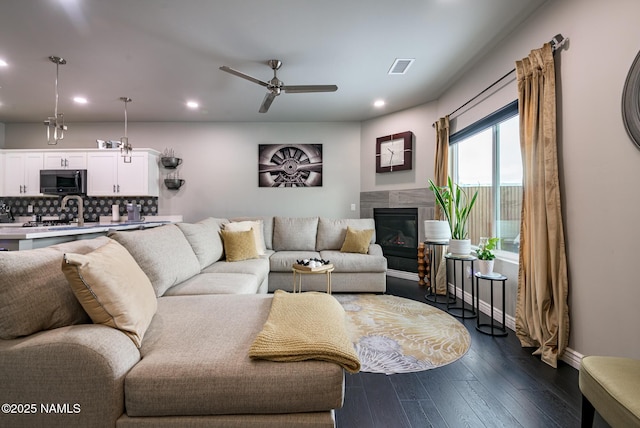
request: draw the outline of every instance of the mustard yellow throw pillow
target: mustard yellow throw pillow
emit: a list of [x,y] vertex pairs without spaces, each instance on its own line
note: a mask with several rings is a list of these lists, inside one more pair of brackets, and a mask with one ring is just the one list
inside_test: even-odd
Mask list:
[[256,248],[258,255],[265,255],[266,247],[264,239],[263,226],[263,220],[257,220],[255,221],[242,221],[227,223],[223,225],[224,230],[233,232],[242,231],[253,230],[255,240]]
[[374,231],[373,229],[367,229],[361,230],[353,229],[348,226],[344,242],[342,246],[340,251],[342,252],[367,254],[369,249],[370,242]]
[[139,349],[143,337],[157,309],[156,295],[150,281],[127,250],[119,243],[110,239],[108,243],[87,254],[65,253],[62,265],[62,270],[79,302],[95,324],[102,324],[120,330],[130,338]]
[[259,256],[256,248],[254,231],[252,230],[240,231],[235,231],[219,230],[223,240],[224,249],[227,261],[232,262],[258,258]]

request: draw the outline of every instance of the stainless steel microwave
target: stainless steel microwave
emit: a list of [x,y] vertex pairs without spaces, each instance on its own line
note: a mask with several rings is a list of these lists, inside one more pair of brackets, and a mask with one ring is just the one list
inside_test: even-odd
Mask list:
[[55,195],[67,195],[71,194],[86,195],[87,189],[87,169],[70,169],[66,170],[40,170],[40,191],[42,194]]

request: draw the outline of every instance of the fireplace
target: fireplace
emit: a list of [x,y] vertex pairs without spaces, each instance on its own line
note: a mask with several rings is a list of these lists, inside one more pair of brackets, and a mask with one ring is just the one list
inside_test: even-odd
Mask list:
[[374,208],[373,212],[374,216],[376,231],[376,242],[382,247],[384,255],[387,259],[389,269],[411,272],[417,272],[418,222],[418,208]]

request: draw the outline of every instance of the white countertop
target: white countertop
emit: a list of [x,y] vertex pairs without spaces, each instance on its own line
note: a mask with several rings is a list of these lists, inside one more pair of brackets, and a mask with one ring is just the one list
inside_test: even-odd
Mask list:
[[178,221],[177,217],[182,216],[173,216],[167,217],[153,216],[142,222],[124,222],[114,223],[110,222],[94,223],[86,223],[81,228],[77,224],[52,226],[34,227],[19,227],[23,223],[0,223],[0,239],[9,240],[35,239],[62,236],[67,236],[84,234],[108,232],[110,230],[123,230],[156,227],[161,225]]

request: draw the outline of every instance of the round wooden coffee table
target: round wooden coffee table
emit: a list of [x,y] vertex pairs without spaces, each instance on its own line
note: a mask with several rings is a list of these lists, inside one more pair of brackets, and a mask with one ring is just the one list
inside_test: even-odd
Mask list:
[[331,294],[331,274],[334,270],[334,267],[332,263],[322,266],[313,268],[306,266],[298,264],[294,264],[292,267],[293,275],[293,291],[294,293],[302,291],[302,279],[303,275],[312,274],[325,274],[327,277],[327,294]]

